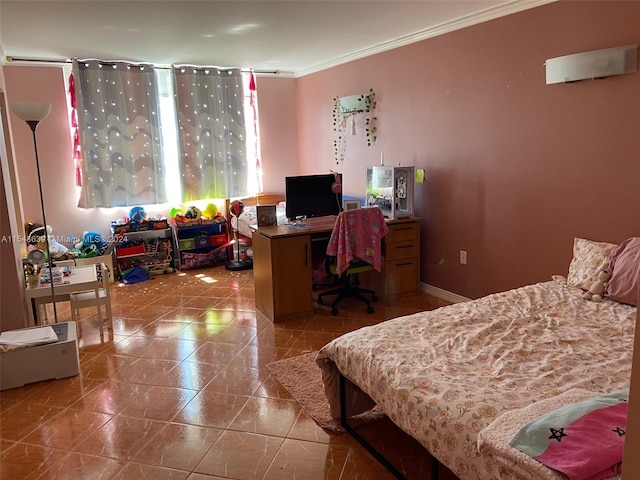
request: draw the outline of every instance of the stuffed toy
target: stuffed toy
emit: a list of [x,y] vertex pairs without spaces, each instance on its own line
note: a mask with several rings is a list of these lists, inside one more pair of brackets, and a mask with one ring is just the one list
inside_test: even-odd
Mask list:
[[45,237],[45,230],[44,225],[29,220],[25,224],[25,234],[27,245],[27,252],[37,249],[41,250],[47,254],[47,239],[49,244],[49,251],[53,259],[61,259],[72,258],[68,248],[58,242],[52,234],[52,228],[49,224],[46,228],[46,233],[47,237]]
[[74,253],[81,258],[89,258],[101,255],[107,245],[103,239],[101,234],[97,232],[85,231],[83,234],[81,241],[74,244]]
[[217,208],[214,204],[210,203],[206,206],[206,207],[202,214],[206,219],[212,220],[217,216],[218,212]]
[[184,215],[185,218],[192,221],[201,219],[202,214],[202,212],[198,207],[194,206],[190,206],[185,210]]
[[583,294],[583,298],[589,300],[597,302],[603,301],[602,300],[605,292],[606,284],[612,276],[610,270],[605,268],[598,273],[597,278],[592,284],[589,289]]
[[137,206],[130,209],[129,216],[130,220],[134,222],[142,222],[146,220],[147,216],[147,215],[143,207]]

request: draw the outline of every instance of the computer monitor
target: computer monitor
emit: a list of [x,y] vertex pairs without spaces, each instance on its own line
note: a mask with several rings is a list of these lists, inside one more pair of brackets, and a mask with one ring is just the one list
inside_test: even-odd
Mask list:
[[[334,174],[329,174],[309,175],[285,177],[285,195],[286,207],[285,212],[288,219],[293,220],[299,217],[314,217],[332,215],[337,215],[341,212],[342,200],[342,195],[341,188],[335,188],[336,178]],[[342,174],[336,174],[339,178],[339,184],[342,185]],[[339,193],[333,193],[336,189]]]

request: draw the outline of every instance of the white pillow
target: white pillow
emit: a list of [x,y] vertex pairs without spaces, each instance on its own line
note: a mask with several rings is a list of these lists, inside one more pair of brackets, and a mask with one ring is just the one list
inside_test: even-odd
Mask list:
[[573,255],[569,268],[567,279],[567,284],[578,287],[584,290],[588,290],[592,284],[597,278],[598,273],[604,268],[609,267],[609,254],[617,245],[612,243],[604,242],[600,242],[579,238],[574,238]]

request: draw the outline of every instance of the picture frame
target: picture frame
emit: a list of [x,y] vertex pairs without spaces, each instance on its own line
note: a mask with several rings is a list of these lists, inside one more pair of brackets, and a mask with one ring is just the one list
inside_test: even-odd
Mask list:
[[361,208],[361,201],[356,199],[357,200],[344,200],[343,203],[343,210],[346,211]]
[[277,221],[276,204],[270,205],[260,205],[256,207],[256,211],[257,221],[258,227],[269,226],[273,226],[277,225]]

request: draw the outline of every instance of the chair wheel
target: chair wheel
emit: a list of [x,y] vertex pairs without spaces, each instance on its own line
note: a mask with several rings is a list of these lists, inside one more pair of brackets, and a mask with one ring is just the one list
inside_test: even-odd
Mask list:
[[374,293],[372,296],[372,301],[375,302],[379,299],[378,298]]
[[338,314],[338,310],[337,308],[333,308],[331,312],[333,316],[337,316]]
[[367,309],[367,313],[371,314],[372,313],[374,312],[374,308],[370,306]]

